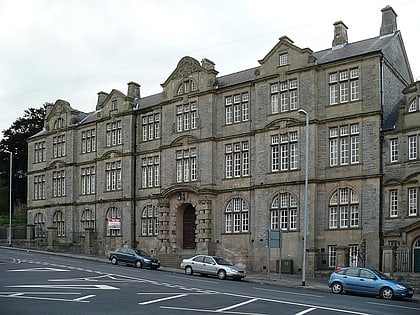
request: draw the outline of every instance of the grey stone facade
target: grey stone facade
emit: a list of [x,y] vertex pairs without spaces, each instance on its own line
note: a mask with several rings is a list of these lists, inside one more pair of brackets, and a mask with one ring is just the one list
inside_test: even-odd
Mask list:
[[[396,218],[389,219],[389,190],[398,189],[401,197],[398,201],[400,209],[407,208],[406,187],[419,189],[419,156],[409,161],[403,157],[407,150],[407,135],[420,135],[419,83],[414,83],[393,9],[387,6],[384,10],[380,36],[348,44],[346,25],[342,22],[334,23],[333,47],[318,52],[297,47],[288,37],[282,37],[255,68],[219,77],[214,63],[206,58],[200,61],[184,56],[162,86],[162,93],[140,98],[140,84],[128,82],[127,95],[117,90],[98,93],[97,109],[89,114],[74,110],[67,102],[60,100],[48,107],[44,130],[28,140],[28,224],[34,229],[29,241],[36,242],[47,234],[40,231],[57,230],[57,244],[70,246],[77,239],[89,236],[89,252],[105,255],[117,245],[139,246],[157,256],[205,253],[220,255],[251,270],[260,271],[267,267],[267,229],[282,227],[282,249],[271,249],[272,269],[279,258],[293,260],[294,272],[302,269],[305,177],[305,161],[309,157],[307,256],[309,273],[343,264],[364,264],[382,269],[382,248],[390,241],[408,246],[420,245],[419,202],[417,197],[417,212],[409,217],[402,210]],[[389,163],[389,139],[398,138],[401,159],[396,163]],[[297,110],[304,109],[309,115],[309,152],[305,152],[305,119]],[[65,140],[65,153],[55,154],[57,138],[62,134]],[[408,115],[406,107],[417,98],[417,109]],[[44,157],[39,158],[41,142],[44,148]],[[338,98],[332,102],[334,87]],[[56,178],[57,174],[65,174],[61,181]]]

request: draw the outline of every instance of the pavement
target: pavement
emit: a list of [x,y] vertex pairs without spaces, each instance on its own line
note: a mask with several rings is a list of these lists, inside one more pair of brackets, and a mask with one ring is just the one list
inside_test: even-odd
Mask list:
[[[285,274],[271,273],[269,274],[261,272],[247,272],[247,274],[243,281],[254,283],[274,285],[288,287],[298,288],[306,290],[312,290],[330,292],[328,285],[328,279],[305,276],[305,281],[303,286],[302,274]],[[109,259],[107,257],[99,256],[68,253],[53,252],[47,251],[33,250],[11,247],[6,247],[9,249],[21,250],[44,253],[48,253],[49,254],[88,260],[109,263]],[[162,266],[158,269],[161,271],[175,273],[184,273],[184,271],[179,268],[164,266]],[[413,302],[420,304],[420,294],[415,294],[412,299]]]

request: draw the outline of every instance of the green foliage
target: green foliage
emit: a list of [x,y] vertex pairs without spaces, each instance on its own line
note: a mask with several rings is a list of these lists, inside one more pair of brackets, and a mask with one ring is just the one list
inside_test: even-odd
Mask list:
[[[7,215],[1,215],[0,218],[0,226],[8,226],[9,224],[9,216]],[[16,218],[12,216],[12,226],[20,225],[25,224],[25,221],[21,219]]]
[[[7,182],[6,192],[8,188],[10,168],[10,154],[3,151],[7,150],[13,153],[12,164],[13,168],[12,173],[12,201],[19,200],[23,203],[26,203],[27,189],[27,182],[26,178],[28,158],[27,139],[42,130],[44,122],[46,103],[40,109],[30,108],[24,111],[23,117],[17,118],[10,128],[3,130],[3,138],[0,142],[0,199],[9,201],[4,196],[4,186]],[[0,203],[0,211],[4,208]]]

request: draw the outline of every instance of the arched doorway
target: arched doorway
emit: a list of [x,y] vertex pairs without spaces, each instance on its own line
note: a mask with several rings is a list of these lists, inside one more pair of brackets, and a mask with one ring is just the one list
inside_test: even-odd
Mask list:
[[413,271],[416,273],[420,273],[420,238],[419,238],[414,242],[413,249]]
[[183,249],[194,249],[196,248],[195,237],[195,222],[196,218],[195,209],[191,204],[188,204],[184,210],[183,215]]

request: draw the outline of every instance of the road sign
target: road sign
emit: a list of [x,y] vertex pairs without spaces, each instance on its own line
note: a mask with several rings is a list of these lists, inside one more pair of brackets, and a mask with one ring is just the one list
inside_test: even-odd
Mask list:
[[282,231],[279,229],[268,229],[267,232],[267,247],[272,248],[282,248]]

